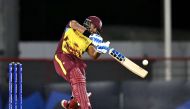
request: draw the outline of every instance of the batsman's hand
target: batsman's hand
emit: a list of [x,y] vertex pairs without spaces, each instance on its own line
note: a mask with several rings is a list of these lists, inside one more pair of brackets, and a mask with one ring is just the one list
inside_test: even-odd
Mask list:
[[98,44],[100,45],[96,47],[98,48],[96,48],[98,52],[104,54],[108,52],[109,51],[109,47],[110,43],[108,40],[107,42],[103,42],[100,44]]
[[97,47],[98,46],[103,42],[103,39],[100,35],[96,34],[92,34],[89,36],[90,37],[88,38],[92,40],[92,44]]

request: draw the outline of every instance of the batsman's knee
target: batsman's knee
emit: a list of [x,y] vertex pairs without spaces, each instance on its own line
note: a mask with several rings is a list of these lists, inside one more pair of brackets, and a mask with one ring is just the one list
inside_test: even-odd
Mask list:
[[70,76],[70,82],[71,84],[82,83],[86,83],[86,79],[84,75],[82,74],[81,70],[77,67],[75,68],[74,68],[71,70],[69,76],[70,74],[69,78]]

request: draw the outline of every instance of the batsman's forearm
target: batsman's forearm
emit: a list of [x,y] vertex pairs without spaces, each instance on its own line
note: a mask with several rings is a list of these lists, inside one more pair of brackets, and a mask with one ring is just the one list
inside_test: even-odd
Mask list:
[[97,59],[100,55],[100,53],[96,51],[96,48],[92,45],[90,45],[87,50],[88,55],[94,59]]
[[84,33],[84,32],[86,29],[84,26],[80,25],[77,21],[73,20],[71,22],[70,20],[69,26],[74,29],[79,31],[80,33]]
[[94,59],[98,59],[100,57],[101,53],[97,52],[96,51],[93,57]]

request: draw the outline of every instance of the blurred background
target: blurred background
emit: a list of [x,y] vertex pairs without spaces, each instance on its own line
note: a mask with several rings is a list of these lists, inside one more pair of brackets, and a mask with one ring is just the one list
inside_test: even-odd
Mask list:
[[[111,46],[121,52],[137,64],[149,71],[148,76],[144,79],[135,75],[114,60],[108,55],[102,55],[100,59],[96,61],[90,59],[88,55],[84,54],[84,59],[88,65],[87,70],[87,90],[92,93],[91,102],[93,109],[190,109],[190,30],[190,16],[188,13],[190,9],[188,0],[119,0],[115,1],[111,0],[107,1],[99,0],[92,1],[86,0],[0,0],[0,109],[7,109],[8,101],[8,63],[15,61],[23,63],[23,109],[61,109],[60,104],[60,100],[64,99],[69,99],[71,94],[69,85],[55,72],[52,60],[55,51],[59,40],[66,25],[70,20],[74,19],[81,23],[90,15],[94,15],[100,17],[103,22],[103,29],[102,36],[111,42]],[[146,66],[142,65],[142,59],[148,59],[150,63]]]

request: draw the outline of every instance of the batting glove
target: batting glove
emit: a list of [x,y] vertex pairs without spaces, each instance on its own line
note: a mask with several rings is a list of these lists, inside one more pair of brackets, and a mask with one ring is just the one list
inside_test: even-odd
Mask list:
[[96,34],[92,34],[89,36],[89,40],[90,38],[92,40],[92,44],[95,46],[99,46],[103,41],[103,39],[100,35]]
[[98,47],[96,48],[98,52],[104,54],[108,52],[110,43],[109,41],[105,42],[102,43],[98,45],[100,46],[96,46]]

